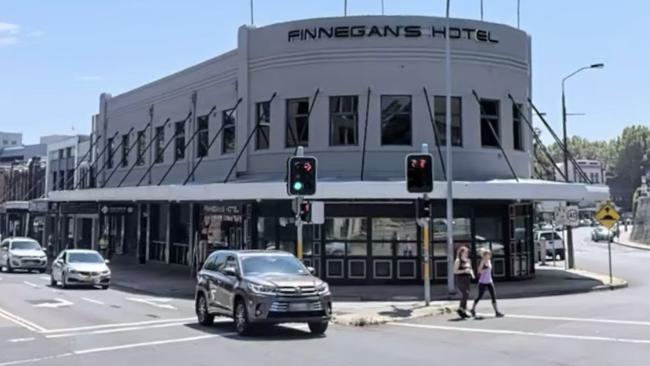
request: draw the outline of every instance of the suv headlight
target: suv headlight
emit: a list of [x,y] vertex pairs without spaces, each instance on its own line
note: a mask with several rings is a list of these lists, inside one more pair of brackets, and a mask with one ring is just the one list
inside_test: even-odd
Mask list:
[[73,269],[69,269],[68,272],[69,273],[73,274],[77,274],[78,272],[78,271]]
[[108,275],[110,274],[110,270],[105,270],[100,273],[104,275]]
[[317,286],[316,287],[316,292],[320,294],[328,293],[330,291],[329,286],[327,283],[324,282]]
[[252,283],[248,283],[248,288],[253,292],[257,294],[270,295],[275,295],[277,292],[277,288],[273,287],[262,285]]

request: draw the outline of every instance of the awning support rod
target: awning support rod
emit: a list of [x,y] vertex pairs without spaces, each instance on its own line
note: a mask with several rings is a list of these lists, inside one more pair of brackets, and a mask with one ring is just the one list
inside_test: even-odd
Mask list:
[[523,112],[510,93],[509,92],[508,97],[511,101],[526,124],[529,128],[537,144],[541,147],[542,151],[549,160],[553,166],[555,170],[559,173],[566,182],[568,182],[567,178],[563,171],[558,167],[547,148],[546,148],[541,139],[534,129],[534,126]]
[[[88,174],[91,174],[91,178],[95,176],[92,174],[92,170],[99,160],[104,154],[107,150],[108,146],[108,141],[107,139],[105,145],[95,159],[90,165],[88,170],[84,172],[84,174],[82,178],[78,181],[74,188],[75,190],[79,188],[81,184],[81,182],[85,180]],[[119,131],[116,131],[112,137],[110,138],[114,139],[118,135]],[[94,179],[97,177],[93,178]]]
[[[519,179],[508,157],[496,132],[490,123],[487,123],[488,126],[498,146],[501,151],[508,166],[513,176],[518,183]],[[481,114],[483,114],[483,108],[480,102],[480,99],[478,95],[475,90],[472,90],[472,94],[473,94],[476,100],[479,105]]]
[[427,91],[426,87],[423,87],[423,90],[427,106],[429,116],[432,127],[432,131],[434,135],[434,139],[435,143],[438,153],[440,161],[443,174],[446,181],[446,169],[443,157],[441,150],[441,145],[439,132],[436,125],[434,116],[433,115],[430,103],[428,91]]
[[[574,157],[560,139],[555,132],[548,123],[540,112],[533,103],[529,97],[527,100],[537,115],[549,131],[558,145],[567,156],[574,165],[574,167],[578,172],[583,179],[590,184],[593,184],[586,174],[578,164]],[[567,181],[568,183],[568,176]]]
[[[188,141],[185,142],[183,149],[184,154],[186,154],[188,148],[198,134],[200,130],[196,127],[195,130]],[[171,171],[175,165],[177,161],[175,158],[172,163],[163,175],[159,181],[157,185],[161,185]],[[207,114],[208,116],[208,120],[209,122],[209,117],[216,109],[216,105],[214,105]],[[187,122],[188,120],[184,121]]]
[[[114,153],[120,149],[123,144],[124,140],[121,140],[119,144],[113,149],[111,150],[109,146],[109,155]],[[105,163],[102,167],[103,168],[99,169],[94,177],[94,180],[98,180],[97,179],[102,172],[107,168],[108,164]],[[132,127],[128,130],[127,135],[130,135],[134,129],[134,127]],[[112,161],[116,169],[119,165],[120,164],[115,164],[115,161]],[[103,182],[102,187],[102,189],[105,185],[107,180]],[[108,140],[107,143],[108,145]]]
[[[187,176],[182,185],[186,185],[193,176],[195,172],[198,167],[202,162],[206,156],[201,156],[197,162],[193,166],[191,172]],[[222,120],[222,125],[217,132],[210,141],[208,145],[207,150],[209,151],[218,138],[221,134],[225,126]],[[237,101],[234,107],[232,107],[228,113],[226,118],[229,119],[233,116],[232,115],[237,109],[242,100],[241,96]]]
[[[256,122],[254,128],[248,136],[246,141],[244,145],[238,154],[225,179],[224,178],[224,183],[227,183],[237,164],[252,138],[259,128],[261,119],[260,116],[256,115]],[[278,92],[274,92],[271,97],[266,103],[270,105],[276,96]],[[270,116],[268,116],[268,117],[270,121]]]
[[[122,185],[133,170],[137,164],[140,158],[143,158],[144,153],[148,152],[148,151],[153,144],[153,142],[157,140],[159,135],[160,134],[156,131],[153,135],[152,137],[145,148],[142,152],[142,155],[138,155],[135,162],[133,163],[128,171],[123,177],[117,186],[118,188],[122,186]],[[171,119],[167,118],[163,124],[161,125],[163,126],[156,126],[158,127],[162,127],[164,131],[164,129]]]
[[365,164],[366,151],[367,141],[367,133],[369,117],[369,110],[371,90],[369,86],[367,92],[366,104],[365,117],[362,150],[361,169],[360,176],[360,180],[364,182]]
[[[115,166],[111,172],[108,177],[103,183],[101,188],[104,188],[109,181],[110,181],[112,177],[120,166],[122,162],[121,161],[117,164],[115,164]],[[137,133],[136,137],[133,142],[127,149],[126,153],[127,159],[133,149],[138,143]],[[150,126],[151,125],[151,121],[147,123],[147,124],[143,130],[147,130]],[[122,161],[125,157],[121,157]],[[129,135],[130,137],[130,133],[129,131]]]
[[83,162],[88,156],[92,151],[93,146],[98,142],[102,135],[98,135],[94,142],[89,145],[89,149],[88,150],[77,162],[73,171],[74,172],[72,176],[67,179],[64,185],[64,190],[70,180],[73,180],[77,170]]

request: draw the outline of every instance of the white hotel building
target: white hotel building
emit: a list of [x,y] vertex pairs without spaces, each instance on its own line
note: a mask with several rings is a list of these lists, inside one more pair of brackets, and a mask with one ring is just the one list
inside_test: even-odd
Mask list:
[[120,95],[102,94],[94,124],[96,188],[50,192],[50,211],[54,221],[81,211],[98,214],[96,232],[109,237],[112,252],[123,257],[186,267],[201,261],[206,251],[221,248],[278,248],[295,251],[296,232],[290,200],[284,185],[286,162],[299,144],[319,161],[318,193],[312,199],[325,202],[325,224],[305,225],[305,259],[325,279],[334,283],[403,283],[421,280],[421,233],[414,220],[414,200],[418,196],[407,193],[404,181],[404,157],[420,150],[421,143],[428,143],[435,158],[435,188],[431,196],[433,205],[432,268],[434,282],[446,280],[445,177],[436,144],[435,125],[444,158],[445,36],[450,36],[452,52],[452,135],[455,220],[453,229],[456,246],[468,245],[474,258],[481,248],[493,248],[496,278],[506,279],[534,276],[532,231],[534,202],[542,200],[599,200],[608,197],[607,188],[531,180],[531,133],[525,121],[530,120],[531,76],[531,38],[525,32],[505,25],[454,18],[446,31],[444,18],[417,16],[360,16],[300,20],[261,27],[241,26],[236,49]]

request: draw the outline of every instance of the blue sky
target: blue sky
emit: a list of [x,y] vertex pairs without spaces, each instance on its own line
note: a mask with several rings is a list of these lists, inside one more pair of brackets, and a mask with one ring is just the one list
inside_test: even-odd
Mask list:
[[[0,0],[0,130],[24,132],[26,143],[34,143],[41,135],[62,133],[89,133],[92,114],[97,112],[99,94],[105,91],[115,95],[235,48],[237,27],[249,21],[249,0],[108,0]],[[579,67],[596,62],[605,62],[604,70],[589,70],[571,79],[567,85],[568,112],[579,112],[587,115],[569,117],[569,132],[596,140],[616,136],[625,125],[650,123],[646,109],[650,82],[650,47],[645,39],[650,10],[650,2],[627,0],[521,0],[521,27],[533,36],[533,99],[542,111],[546,112],[554,127],[560,129],[560,79]],[[255,24],[260,26],[286,20],[343,15],[343,0],[255,0]],[[444,15],[444,0],[385,0],[385,14]],[[485,20],[516,26],[516,0],[484,0]],[[452,17],[479,19],[479,0],[452,0]],[[381,14],[380,0],[348,0],[348,14]]]

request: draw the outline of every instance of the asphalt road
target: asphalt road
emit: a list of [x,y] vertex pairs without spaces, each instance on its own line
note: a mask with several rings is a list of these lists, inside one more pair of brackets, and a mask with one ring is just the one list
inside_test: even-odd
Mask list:
[[[650,296],[646,296],[650,288],[650,253],[613,245],[614,274],[630,281],[630,288],[622,290],[533,299],[503,300],[499,307],[508,315],[502,319],[493,318],[488,300],[479,306],[479,312],[486,313],[482,319],[460,321],[451,315],[426,318],[407,322],[360,328],[333,325],[325,337],[312,337],[303,325],[291,325],[266,329],[250,339],[237,337],[229,321],[219,319],[214,327],[200,327],[195,323],[192,302],[187,300],[162,298],[115,290],[83,289],[63,290],[49,286],[49,277],[39,274],[17,273],[0,273],[0,366],[19,365],[212,365],[224,362],[246,365],[400,365],[412,363],[443,364],[512,365],[646,365],[650,356]],[[603,273],[607,271],[607,243],[590,243],[588,229],[578,229],[575,235],[578,267]]]

